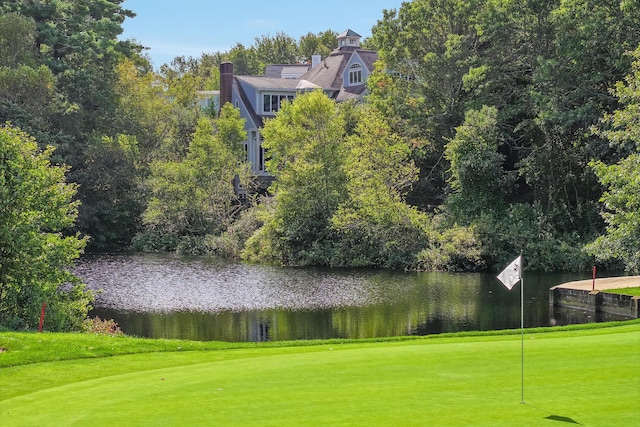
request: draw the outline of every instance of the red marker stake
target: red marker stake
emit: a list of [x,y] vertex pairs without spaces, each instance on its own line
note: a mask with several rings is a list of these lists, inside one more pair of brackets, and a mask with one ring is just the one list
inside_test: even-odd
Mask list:
[[596,267],[594,264],[593,268],[593,272],[592,287],[592,291],[596,290],[595,289],[596,273]]
[[47,306],[46,302],[42,304],[41,314],[39,324],[39,332],[42,332],[44,319],[45,315],[46,307]]

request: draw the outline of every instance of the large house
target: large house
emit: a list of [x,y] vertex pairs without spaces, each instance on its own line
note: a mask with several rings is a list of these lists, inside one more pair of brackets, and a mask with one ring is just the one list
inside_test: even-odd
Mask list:
[[234,76],[232,63],[224,63],[220,65],[221,86],[220,91],[220,106],[229,102],[240,110],[241,117],[246,118],[245,127],[248,136],[245,145],[247,160],[251,163],[253,172],[256,176],[265,178],[269,176],[265,169],[265,153],[261,143],[262,139],[260,133],[265,118],[273,117],[279,109],[282,100],[293,100],[297,94],[307,91],[321,89],[331,98],[339,102],[355,99],[361,99],[365,92],[365,83],[378,57],[376,51],[365,50],[360,47],[360,35],[349,29],[337,36],[337,47],[324,59],[314,54],[311,64],[283,65],[268,65],[264,76]]

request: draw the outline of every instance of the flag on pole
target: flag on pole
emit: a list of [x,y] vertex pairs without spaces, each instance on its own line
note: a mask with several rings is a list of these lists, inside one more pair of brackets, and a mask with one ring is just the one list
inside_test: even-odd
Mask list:
[[509,264],[497,277],[504,285],[506,287],[510,290],[521,280],[520,294],[521,310],[520,310],[521,338],[522,357],[521,368],[521,382],[522,386],[521,395],[522,399],[520,403],[525,404],[524,395],[524,318],[524,283],[522,275],[522,256],[519,256]]
[[519,256],[506,267],[497,277],[504,285],[506,287],[511,290],[516,283],[522,279],[521,271],[522,261],[522,256]]

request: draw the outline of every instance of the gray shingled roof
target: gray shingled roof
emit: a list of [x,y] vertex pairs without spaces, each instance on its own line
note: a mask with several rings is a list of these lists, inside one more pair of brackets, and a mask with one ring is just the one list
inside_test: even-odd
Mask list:
[[[339,101],[358,98],[365,92],[365,85],[349,87],[343,87],[343,74],[346,66],[352,56],[356,52],[369,72],[373,71],[375,62],[378,58],[377,52],[363,49],[357,46],[341,46],[332,51],[329,56],[322,60],[320,64],[301,75],[299,79],[282,79],[280,74],[285,67],[309,67],[309,65],[287,65],[275,64],[270,67],[268,76],[234,76],[238,81],[245,82],[259,90],[270,90],[287,91],[306,90],[316,87],[322,88]],[[361,37],[360,35],[349,29],[339,35],[338,38],[347,37]],[[238,91],[246,97],[242,90]]]
[[351,53],[344,52],[332,53],[332,54],[320,62],[321,63],[301,76],[300,79],[308,81],[327,90],[331,89],[338,90],[342,85],[342,73],[351,55]]
[[348,29],[346,30],[337,36],[338,38],[347,37],[361,37],[360,35],[350,29]]
[[374,68],[374,64],[378,59],[378,53],[375,51],[367,50],[363,50],[361,49],[357,51],[357,52],[360,57],[363,61],[365,66],[368,70],[369,72],[373,72]]
[[270,64],[266,66],[264,77],[283,78],[283,74],[293,74],[300,75],[307,71],[311,68],[311,64]]
[[275,78],[259,76],[236,76],[236,79],[247,82],[249,84],[261,90],[267,90],[271,89],[284,90],[291,89],[289,90],[295,91],[297,84],[298,86],[299,80],[297,79],[287,79]]
[[364,93],[366,89],[365,85],[361,85],[359,86],[354,86],[342,88],[335,98],[339,102],[350,100],[353,99],[357,99]]
[[377,52],[355,48],[344,48],[336,49],[318,65],[300,77],[301,80],[305,80],[323,88],[326,90],[342,91],[337,96],[337,100],[349,99],[360,96],[364,90],[364,85],[353,88],[343,88],[343,83],[342,78],[344,70],[354,52],[357,52],[369,72],[373,71],[373,64],[378,58]]

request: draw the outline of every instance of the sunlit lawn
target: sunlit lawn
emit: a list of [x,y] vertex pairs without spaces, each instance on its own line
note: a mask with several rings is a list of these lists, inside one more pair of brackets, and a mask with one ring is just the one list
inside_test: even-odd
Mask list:
[[627,295],[640,296],[640,287],[631,287],[629,288],[624,288],[607,290],[606,292],[610,293],[614,293]]
[[[451,337],[375,342],[347,342],[251,344],[199,343],[88,336],[64,334],[24,334],[0,333],[0,346],[8,350],[0,355],[0,424],[4,425],[93,425],[214,425],[233,426],[334,425],[531,426],[577,423],[593,426],[632,426],[640,416],[640,322],[634,321],[618,327],[525,334],[525,404],[521,404],[521,337],[517,335]],[[124,353],[126,348],[147,353],[55,361],[56,355],[38,347],[64,347],[62,358],[85,357]],[[30,352],[47,361],[16,366],[16,351],[26,357]]]

